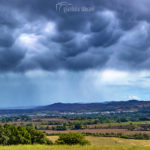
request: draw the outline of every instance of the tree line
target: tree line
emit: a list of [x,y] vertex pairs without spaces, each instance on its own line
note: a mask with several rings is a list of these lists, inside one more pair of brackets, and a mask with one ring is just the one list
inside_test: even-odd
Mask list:
[[46,145],[59,144],[71,145],[78,144],[83,145],[90,144],[89,141],[86,140],[84,135],[80,133],[68,133],[60,134],[58,140],[57,139],[55,143],[51,143],[53,142],[47,138],[45,134],[31,127],[19,126],[15,126],[8,124],[4,124],[6,125],[0,125],[0,145],[10,145],[27,144],[48,144]]

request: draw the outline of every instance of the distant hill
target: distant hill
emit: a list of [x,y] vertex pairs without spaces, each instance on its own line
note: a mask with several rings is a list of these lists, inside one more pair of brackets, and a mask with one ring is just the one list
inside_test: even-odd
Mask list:
[[38,113],[47,111],[48,112],[98,112],[113,111],[117,112],[134,111],[150,111],[150,101],[144,101],[130,100],[128,101],[118,101],[103,103],[88,103],[84,104],[78,103],[57,103],[50,105],[38,107],[27,109],[2,109],[0,110],[0,114],[16,114],[33,113]]
[[37,108],[40,110],[46,110],[62,112],[89,112],[87,111],[94,112],[111,111],[136,111],[140,110],[144,108],[150,108],[150,101],[144,101],[131,100],[127,101],[120,101],[104,103],[88,103],[84,104],[76,103],[57,103],[50,105]]

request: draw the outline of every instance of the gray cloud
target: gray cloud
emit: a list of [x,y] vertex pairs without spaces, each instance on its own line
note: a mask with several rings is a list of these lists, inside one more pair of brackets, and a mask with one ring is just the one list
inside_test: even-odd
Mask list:
[[20,72],[35,69],[40,69],[52,71],[55,70],[64,69],[77,71],[81,70],[112,67],[118,69],[149,69],[150,41],[150,27],[149,4],[148,0],[133,0],[132,2],[128,0],[126,2],[118,0],[112,0],[111,2],[107,0],[101,0],[73,1],[69,0],[68,3],[70,3],[74,6],[95,6],[95,11],[86,13],[78,12],[70,13],[72,12],[65,13],[56,11],[56,1],[52,0],[32,0],[28,1],[22,0],[0,0],[1,5],[0,9],[0,71],[3,72],[11,71]]

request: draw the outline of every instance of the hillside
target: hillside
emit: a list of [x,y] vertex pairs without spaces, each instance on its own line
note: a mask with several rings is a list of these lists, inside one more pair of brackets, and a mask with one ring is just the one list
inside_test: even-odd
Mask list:
[[139,111],[145,111],[145,112],[149,111],[150,107],[150,101],[144,101],[131,100],[127,101],[119,101],[115,102],[99,103],[88,103],[84,104],[78,103],[56,103],[51,105],[43,106],[27,109],[2,109],[0,110],[0,114],[16,114],[31,113],[47,111],[50,112],[104,112],[109,111],[118,112]]
[[62,112],[95,112],[112,111],[136,111],[140,110],[144,108],[149,108],[150,106],[150,101],[144,101],[130,100],[128,101],[111,102],[105,103],[89,103],[85,104],[75,103],[57,103],[50,105],[37,108],[40,110],[46,110]]

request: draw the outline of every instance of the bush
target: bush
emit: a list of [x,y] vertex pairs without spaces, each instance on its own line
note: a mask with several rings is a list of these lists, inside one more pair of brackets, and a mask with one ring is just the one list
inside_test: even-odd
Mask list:
[[75,133],[69,132],[71,133],[64,133],[60,135],[58,141],[57,139],[56,144],[62,144],[73,145],[78,144],[83,145],[90,144],[88,140],[86,140],[83,134],[79,133]]

